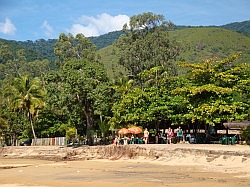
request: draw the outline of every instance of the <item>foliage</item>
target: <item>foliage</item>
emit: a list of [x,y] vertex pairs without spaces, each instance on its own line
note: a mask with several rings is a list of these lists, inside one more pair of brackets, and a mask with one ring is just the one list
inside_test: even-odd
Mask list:
[[[194,27],[172,30],[173,24],[160,15],[148,12],[130,17],[130,25],[125,25],[123,31],[113,32],[103,36],[86,38],[81,34],[74,36],[70,34],[61,34],[58,40],[42,40],[21,42],[0,40],[0,136],[4,135],[6,139],[16,139],[22,137],[35,137],[74,136],[76,132],[90,136],[101,131],[103,137],[107,135],[108,130],[125,126],[131,123],[139,125],[157,124],[162,121],[167,121],[172,124],[186,123],[190,121],[214,125],[229,120],[249,119],[250,107],[249,52],[250,38],[239,33],[218,28]],[[238,54],[230,56],[232,54],[239,51],[243,52],[240,59]],[[179,60],[186,63],[180,63],[181,67],[175,66]],[[54,66],[59,59],[59,66]],[[97,50],[94,44],[98,43]],[[216,56],[221,60],[217,60]]]
[[24,76],[28,76],[32,78],[39,77],[41,77],[41,79],[44,79],[44,77],[50,70],[49,65],[49,61],[47,60],[40,61],[36,60],[28,63],[24,63],[20,68],[18,72],[19,75]]
[[[250,59],[249,50],[250,42],[250,38],[243,34],[232,31],[230,27],[226,29],[220,29],[224,27],[188,27],[184,26],[180,29],[179,25],[177,28],[168,32],[169,36],[169,40],[179,42],[183,48],[176,60],[180,60],[190,62],[198,61],[215,56],[221,58],[225,58],[230,55],[239,51],[241,51],[242,55],[239,61],[249,63]],[[46,40],[42,39],[35,41],[14,41],[2,40],[0,39],[2,46],[6,45],[14,55],[19,49],[25,49],[25,57],[27,62],[31,62],[36,60],[49,59],[49,65],[50,69],[57,69],[55,62],[56,56],[54,53],[54,46],[58,39],[52,39]],[[113,79],[118,78],[128,73],[124,69],[118,62],[118,57],[114,53],[113,44],[123,32],[121,31],[117,31],[96,37],[92,37],[88,38],[91,42],[95,44],[101,57],[102,61],[108,72],[108,76]],[[249,22],[241,22],[237,23],[234,29],[249,28],[248,26]],[[37,51],[33,53],[26,52],[26,47],[31,51]],[[1,71],[0,76],[4,75]],[[0,65],[0,72],[1,70],[1,63]]]
[[97,50],[99,50],[106,47],[111,45],[119,38],[121,34],[125,34],[124,33],[123,31],[112,31],[114,32],[109,32],[109,33],[94,37],[90,37],[88,38],[91,42],[92,43],[96,46]]
[[244,91],[244,88],[246,88],[246,82],[250,83],[248,78],[246,69],[250,67],[245,64],[235,64],[234,61],[238,58],[240,54],[235,54],[225,59],[218,61],[214,58],[208,59],[200,63],[181,63],[180,65],[183,67],[190,68],[188,76],[189,82],[188,84],[182,87],[172,90],[172,93],[180,95],[183,95],[188,103],[188,113],[184,114],[183,117],[188,119],[193,122],[198,121],[204,122],[207,124],[213,125],[229,120],[229,121],[236,120],[241,120],[245,119],[249,117],[246,111],[249,109],[249,102],[243,99],[243,98],[250,93]]
[[[57,41],[56,39],[47,39],[49,40],[42,39],[38,39],[40,40],[33,41],[29,40],[25,41],[17,41],[16,43],[19,45],[29,49],[38,53],[44,56],[44,58],[52,60],[54,60],[56,59],[56,55],[52,52],[54,51],[54,46]],[[34,60],[29,60],[32,61]]]
[[223,28],[236,31],[247,35],[250,36],[250,20],[247,21],[239,22],[230,23],[225,25],[220,26]]
[[[36,94],[34,90],[39,87],[41,87],[43,91],[41,92],[45,92],[42,87],[44,84],[44,82],[37,79],[42,78],[49,70],[48,65],[46,60],[42,61],[38,61],[27,63],[23,53],[25,51],[21,50],[17,52],[18,57],[14,59],[10,59],[4,64],[2,64],[2,71],[0,84],[1,94],[2,92],[0,105],[1,111],[1,118],[5,124],[2,130],[6,137],[10,137],[10,139],[27,138],[32,136],[32,130],[29,125],[31,123],[27,117],[27,111],[25,107],[22,109],[15,106],[17,110],[14,110],[14,99],[17,103],[20,102],[26,102],[25,100],[32,98]],[[21,96],[25,97],[24,95],[26,92],[28,96],[22,101]],[[35,115],[31,114],[33,115],[32,119],[36,121]],[[28,112],[32,112],[35,108],[30,108],[32,111]],[[29,86],[34,83],[37,85]],[[30,103],[25,106],[29,107]],[[37,106],[32,106],[38,109]],[[18,96],[20,100],[17,101]],[[39,85],[36,83],[40,82]],[[35,101],[31,101],[34,103]]]
[[59,58],[61,64],[64,60],[65,61],[72,59],[84,59],[92,61],[97,61],[98,59],[95,52],[96,50],[95,46],[82,34],[77,34],[75,38],[72,34],[68,34],[68,36],[63,33],[61,34],[60,34],[59,38],[55,45],[54,50],[55,55]]
[[2,55],[2,59],[6,59],[4,64],[1,64],[0,69],[1,73],[0,80],[11,81],[16,77],[24,76],[28,76],[32,78],[37,77],[44,77],[44,76],[50,69],[48,60],[44,60],[42,61],[36,60],[32,62],[27,63],[27,60],[25,56],[25,51],[23,50],[19,50],[16,52],[16,56],[12,58],[12,54],[8,48],[3,46],[2,45],[4,52],[3,50],[2,52],[0,48],[0,53]]
[[183,102],[182,96],[175,95],[171,94],[171,90],[182,84],[182,81],[176,77],[170,77],[165,74],[164,71],[156,75],[154,71],[159,68],[157,68],[153,68],[148,71],[147,69],[139,75],[144,82],[143,87],[138,87],[132,86],[132,81],[124,79],[123,82],[118,82],[114,88],[119,95],[119,97],[113,105],[112,109],[113,113],[113,117],[110,121],[115,128],[126,126],[127,124],[132,123],[140,124],[145,122],[150,123],[156,123],[163,120],[170,120],[174,123],[180,123],[180,115],[185,112],[185,102]]
[[56,111],[57,115],[67,116],[68,120],[68,123],[75,124],[77,127],[77,124],[83,125],[87,128],[91,128],[94,124],[94,115],[98,115],[100,116],[108,114],[108,107],[109,100],[107,95],[109,95],[107,82],[108,80],[102,65],[97,62],[90,62],[83,60],[68,60],[70,61],[65,61],[58,71],[52,72],[46,77],[47,85],[46,87],[48,91],[49,96],[47,101],[50,105],[52,111]]
[[68,139],[72,139],[76,137],[77,133],[77,131],[75,127],[71,127],[67,129],[66,132],[66,138]]
[[[45,58],[41,53],[28,48],[20,45],[16,41],[12,41],[8,40],[0,39],[0,64],[2,63],[6,63],[6,60],[14,59],[17,58],[18,54],[16,53],[21,50],[24,51],[25,59],[27,59],[27,63],[28,62],[36,60],[41,60]],[[4,60],[1,58],[2,52],[2,50],[3,46],[5,48],[7,47],[10,53],[9,52],[9,57]]]
[[[241,58],[237,59],[237,63],[250,63],[249,45],[250,47],[250,38],[239,33],[224,29],[217,28],[213,27],[193,27],[189,28],[168,31],[170,41],[176,41],[182,45],[182,49],[176,61],[180,61],[193,62],[200,61],[203,59],[210,58],[215,56],[219,58],[225,58],[230,55],[238,52],[242,52]],[[102,60],[108,72],[108,76],[114,79],[126,75],[130,74],[118,63],[119,61],[118,57],[120,57],[114,53],[114,45],[102,49],[98,50]],[[177,72],[183,74],[187,73],[184,70],[177,67]]]
[[179,59],[182,61],[191,62],[200,61],[204,59],[215,57],[215,56],[222,59],[227,57],[235,53],[241,52],[242,54],[240,59],[237,59],[238,62],[242,63],[244,62],[249,63],[250,59],[249,50],[250,42],[250,38],[242,34],[228,30],[219,28],[211,27],[194,27],[190,28],[186,28],[169,32],[169,37],[182,43],[183,46],[185,46],[185,50],[180,54]]
[[112,80],[115,81],[126,75],[128,75],[128,71],[126,70],[124,66],[120,65],[118,62],[118,58],[115,54],[113,45],[106,47],[101,49],[97,51],[98,55],[101,57],[101,61],[103,64],[107,72],[108,77]]
[[168,30],[172,29],[174,23],[170,22],[167,22],[163,16],[154,14],[150,12],[148,13],[141,14],[130,17],[130,26],[124,25],[124,31],[126,31],[126,34],[122,35],[115,44],[118,50],[117,50],[119,58],[119,63],[128,69],[131,75],[136,77],[138,73],[156,66],[162,66],[168,68],[169,73],[174,74],[175,70],[174,64],[169,61],[175,59],[178,55],[180,51],[180,46],[175,42],[169,40],[167,29]]
[[[53,60],[57,59],[54,53],[54,46],[58,39],[49,39],[47,40],[41,39],[34,41],[29,40],[25,41],[12,41],[1,39],[0,40],[1,45],[6,45],[10,47],[12,52],[25,48],[25,52],[26,56],[28,62],[36,60],[41,60],[45,58],[48,59]],[[232,33],[231,31],[236,31],[240,33],[244,34],[249,36],[250,30],[250,20],[247,21],[231,23],[225,25],[217,26],[202,27],[186,26],[174,26],[174,35],[182,30],[188,31],[190,29],[194,31],[194,33],[190,32],[190,34],[198,37],[197,40],[201,42],[207,38],[199,38],[203,35],[199,32],[201,31],[203,32],[210,28],[213,30],[216,28],[222,32],[228,30]],[[90,37],[88,38],[92,43],[96,45],[97,50],[104,48],[111,45],[118,39],[121,34],[125,33],[121,31],[115,31],[100,36],[94,37]],[[216,36],[217,34],[213,34],[209,34],[207,39],[214,41],[218,40],[218,43],[214,43],[217,45],[222,41],[226,42],[223,38],[228,36],[222,33],[222,38]],[[191,38],[186,34],[184,32],[185,37],[182,38],[182,34],[178,34],[181,40],[185,40],[186,37]],[[236,33],[230,36],[232,40],[235,37]],[[236,46],[238,45],[239,41],[245,41],[240,39],[235,45]],[[223,28],[223,30],[220,29]],[[231,53],[226,53],[229,54]],[[205,58],[207,57],[202,57]]]
[[8,87],[5,93],[5,94],[9,94],[5,96],[10,99],[10,105],[9,107],[19,115],[25,115],[30,123],[30,124],[34,138],[36,138],[35,130],[33,124],[40,111],[44,106],[45,104],[43,100],[45,93],[45,91],[43,87],[39,78],[35,78],[31,79],[30,78],[26,76],[21,76],[23,77],[15,78],[13,84]]
[[241,134],[243,139],[247,142],[248,145],[250,145],[250,127],[249,125],[246,129],[242,130]]

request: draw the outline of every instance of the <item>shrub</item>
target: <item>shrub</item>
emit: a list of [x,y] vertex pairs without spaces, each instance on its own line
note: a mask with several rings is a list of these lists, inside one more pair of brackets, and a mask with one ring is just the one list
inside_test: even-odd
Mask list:
[[242,130],[241,134],[243,139],[245,140],[248,145],[250,145],[250,127],[249,125],[246,129]]

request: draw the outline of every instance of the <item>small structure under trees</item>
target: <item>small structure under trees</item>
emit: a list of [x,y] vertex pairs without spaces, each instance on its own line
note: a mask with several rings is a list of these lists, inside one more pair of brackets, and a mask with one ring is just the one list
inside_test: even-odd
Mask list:
[[234,121],[230,122],[223,123],[224,127],[228,129],[246,129],[249,125],[250,127],[250,121],[242,121],[240,122]]

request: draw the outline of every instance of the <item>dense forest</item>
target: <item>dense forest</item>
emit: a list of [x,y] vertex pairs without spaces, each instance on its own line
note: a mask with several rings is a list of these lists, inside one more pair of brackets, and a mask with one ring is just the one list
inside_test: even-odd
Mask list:
[[249,120],[250,102],[249,94],[250,84],[250,52],[249,21],[238,23],[234,23],[219,27],[204,27],[176,26],[161,15],[149,12],[130,17],[130,25],[124,25],[124,30],[109,33],[98,37],[85,38],[82,34],[73,35],[62,33],[57,39],[30,41],[25,42],[0,40],[0,130],[0,138],[8,145],[15,144],[16,140],[29,138],[46,137],[65,136],[69,138],[86,138],[89,145],[93,145],[93,136],[105,138],[109,136],[109,131],[134,124],[143,128],[156,129],[168,127],[172,125],[185,125],[189,124],[202,125],[205,129],[221,127],[222,122]]

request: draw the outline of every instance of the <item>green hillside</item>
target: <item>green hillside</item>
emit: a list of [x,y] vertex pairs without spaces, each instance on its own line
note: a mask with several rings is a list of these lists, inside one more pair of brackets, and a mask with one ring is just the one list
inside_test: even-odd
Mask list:
[[250,20],[246,21],[240,22],[229,23],[231,24],[222,25],[221,28],[223,28],[236,31],[242,33],[246,34],[246,35],[250,36]]
[[113,79],[122,75],[126,74],[126,71],[124,67],[118,64],[118,58],[114,53],[113,46],[111,45],[109,46],[108,46],[99,50],[98,49],[98,53],[101,57],[101,59],[103,63],[107,70],[107,72],[110,78]]
[[[25,41],[12,41],[1,39],[0,40],[0,44],[4,44],[8,45],[14,50],[24,48],[25,50],[28,54],[29,57],[30,55],[29,61],[33,61],[36,57],[36,56],[40,58],[38,59],[45,58],[52,60],[56,60],[56,57],[54,53],[54,46],[57,41],[57,39],[49,39],[47,40],[41,39],[34,41],[29,40]],[[102,36],[90,37],[88,38],[92,43],[96,45],[97,50],[104,48],[110,45],[112,45],[113,42],[119,38],[119,36],[124,32],[120,31],[116,31],[105,34],[101,35]]]
[[100,35],[102,36],[93,37],[89,37],[89,39],[92,43],[96,45],[97,50],[101,49],[113,44],[114,41],[118,39],[121,34],[123,34],[123,32],[121,31],[113,31],[115,32],[110,32],[106,34]]
[[40,40],[32,41],[31,40],[25,41],[15,41],[16,44],[20,46],[22,46],[38,53],[43,55],[46,58],[52,60],[56,59],[56,57],[54,53],[54,46],[57,40],[58,39],[51,39],[47,40],[41,39]]
[[[57,41],[57,39],[51,39],[47,40],[42,39],[34,41],[27,40],[29,41],[11,41],[14,43],[34,51],[41,54],[45,57],[52,60],[56,59],[56,57],[54,53],[54,46]],[[100,35],[102,36],[90,37],[88,38],[92,43],[96,45],[97,50],[98,50],[107,46],[111,45],[115,40],[119,38],[119,36],[124,32],[120,31],[114,31],[116,32],[111,32],[106,34]]]
[[[205,27],[197,27],[193,28],[187,28],[175,30],[169,33],[170,39],[180,42],[183,47],[183,51],[181,53],[178,60],[189,62],[194,62],[199,60],[216,56],[216,57],[221,58],[227,57],[237,52],[242,52],[242,56],[239,60],[242,62],[250,63],[250,38],[243,34],[237,32],[219,28]],[[123,73],[127,72],[118,65],[118,58],[114,54],[112,45],[108,46],[97,51],[101,56],[104,64],[107,69],[110,76],[111,77],[119,76],[122,71]]]
[[[202,42],[207,44],[207,46],[211,44],[213,45],[214,41],[222,41],[221,45],[215,43],[215,46],[211,47],[208,53],[208,57],[211,52],[215,53],[220,52],[224,52],[226,51],[230,53],[227,49],[233,50],[243,41],[239,41],[241,40],[236,38],[242,37],[242,40],[245,40],[242,35],[250,36],[250,20],[246,21],[238,22],[226,24],[226,25],[210,27],[203,27],[181,26],[176,26],[174,31],[170,33],[176,40],[185,42],[188,38],[191,44],[190,48],[193,48],[192,43],[198,44],[198,49],[202,47]],[[8,40],[0,39],[0,44],[3,45],[5,44],[10,45],[14,52],[17,49],[24,48],[26,52],[28,61],[32,61],[35,59],[47,58],[53,61],[56,57],[54,53],[54,45],[58,39],[52,39],[46,40],[42,39],[34,41],[29,40],[27,41],[12,41]],[[100,36],[94,37],[89,37],[90,41],[95,44],[98,50],[99,50],[113,44],[114,41],[118,39],[123,32],[121,31],[115,31]],[[218,28],[223,28],[232,31],[232,30],[242,34],[243,35],[228,34],[232,32],[225,33],[225,30]],[[186,60],[188,55],[196,56],[195,52],[189,53],[191,54],[186,53],[182,55]],[[234,40],[233,49],[229,44],[233,39]],[[228,41],[228,37],[224,37],[225,34],[232,38]],[[241,48],[244,48],[244,44],[237,50],[241,50]],[[220,49],[225,47],[228,48],[221,51]],[[205,53],[200,53],[198,54],[202,55]],[[194,57],[190,57],[188,58],[194,59]],[[215,27],[219,30],[214,30]],[[247,43],[249,47],[248,42],[243,42],[243,43]],[[246,41],[249,41],[247,38]]]
[[0,46],[8,46],[9,49],[12,53],[14,57],[16,57],[16,53],[17,51],[22,49],[23,51],[24,49],[25,56],[28,62],[30,62],[36,60],[41,60],[45,58],[45,56],[44,56],[38,51],[33,50],[27,47],[25,47],[21,45],[19,45],[16,41],[12,41],[8,40],[0,39]]
[[[215,56],[222,58],[226,57],[237,52],[242,52],[242,55],[240,59],[243,62],[250,63],[250,37],[244,34],[234,31],[226,29],[215,27],[187,27],[170,31],[169,35],[171,40],[175,40],[181,43],[183,47],[181,54],[178,59],[178,60],[190,62],[199,61],[200,59],[209,58]],[[106,67],[111,78],[118,77],[126,72],[122,66],[118,65],[118,59],[115,55],[113,51],[112,43],[122,34],[120,30],[116,32],[112,32],[108,34],[97,37],[91,38],[92,42],[98,44],[97,48],[99,48],[98,52],[101,56],[103,62]],[[39,40],[34,42],[30,41],[23,42],[11,41],[0,39],[0,45],[7,45],[14,51],[24,48],[25,49],[27,61],[32,61],[34,60],[47,58],[52,60],[55,59],[55,55],[53,53],[53,46],[56,40]]]
[[205,27],[199,27],[197,28],[188,28],[176,30],[170,32],[170,38],[182,43],[185,48],[180,56],[181,60],[188,61],[196,61],[201,59],[208,58],[215,56],[222,58],[230,55],[237,52],[243,52],[242,59],[250,64],[250,38],[240,33],[224,29],[219,28]]

